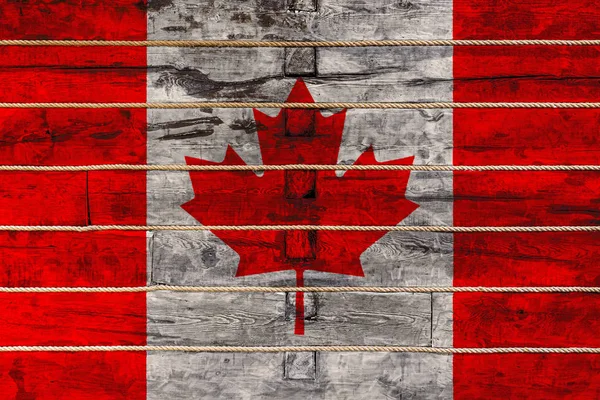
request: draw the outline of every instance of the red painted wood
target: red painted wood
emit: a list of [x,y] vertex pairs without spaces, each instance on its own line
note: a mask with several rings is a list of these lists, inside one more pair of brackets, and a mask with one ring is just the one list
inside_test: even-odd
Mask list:
[[600,286],[600,269],[596,267],[600,258],[600,234],[581,232],[567,234],[559,232],[556,233],[472,233],[455,235],[454,260],[456,267],[454,273],[454,284],[458,286],[581,286]]
[[287,199],[314,199],[316,196],[316,184],[317,176],[316,171],[285,171],[284,175],[285,183],[285,195]]
[[[600,398],[600,381],[597,377],[600,366],[600,355],[573,354],[557,355],[499,354],[497,355],[463,355],[454,357],[455,369],[454,394],[456,399],[513,399],[524,400],[533,399],[556,400],[592,400]],[[461,379],[456,379],[457,372],[461,374]]]
[[591,39],[600,38],[600,11],[595,0],[573,0],[566,2],[551,0],[453,0],[453,7],[454,37],[462,39]]
[[600,66],[597,61],[600,56],[600,47],[596,46],[504,46],[460,46],[454,48],[454,101],[487,101],[554,101],[558,102],[585,101],[596,101],[600,93]]
[[[6,47],[0,50],[0,95],[6,102],[101,102],[146,101],[146,52],[144,48]],[[0,155],[3,164],[74,165],[146,162],[146,110],[13,110],[0,110]],[[0,233],[0,282],[9,286],[100,286],[143,285],[146,281],[146,233],[97,232],[93,233]],[[69,173],[6,173],[1,176],[0,224],[24,223],[29,224],[145,224],[145,174],[117,172]],[[0,330],[0,345],[21,344],[108,344],[146,344],[146,316],[145,294],[129,294],[3,294],[0,298],[3,310],[3,326]],[[0,357],[0,392],[5,399],[146,399],[145,353],[31,353],[3,353]],[[0,5],[3,22],[0,28],[0,39],[146,39],[146,15],[144,2],[139,0],[114,0],[55,1],[35,0],[30,2],[10,1]]]
[[[600,147],[596,140],[600,113],[596,110],[485,110],[454,110],[454,162],[458,165],[600,164]],[[460,47],[454,51],[455,101],[596,101],[599,95],[598,64],[600,49],[596,47],[577,48],[547,47]],[[455,173],[454,178],[455,199],[454,220],[455,225],[598,225],[600,181],[596,173],[495,172],[491,173]],[[552,346],[596,346],[600,344],[594,328],[600,321],[600,296],[576,294],[474,294],[454,295],[454,346],[459,347]],[[455,234],[454,284],[462,286],[598,285],[597,255],[599,234],[590,233],[548,233],[522,234]],[[524,354],[520,355],[456,355],[453,360],[455,399],[598,399],[600,384],[600,360],[597,356]],[[600,33],[595,2],[580,0],[564,3],[541,0],[523,2],[508,1],[458,0],[454,2],[454,38],[459,39],[475,38],[488,39],[585,39],[597,37]]]
[[462,293],[454,295],[454,344],[458,347],[528,347],[600,347],[600,336],[593,333],[600,327],[600,296],[593,294],[544,294],[534,293],[522,295],[509,295],[494,293],[484,295]]
[[[284,171],[268,171],[261,177],[250,171],[235,171],[189,172],[195,197],[181,207],[204,225],[281,225],[310,224],[321,225],[398,224],[418,207],[404,197],[409,173],[394,171],[362,171],[352,170],[339,177],[332,171],[291,174]],[[298,285],[302,285],[303,271],[310,270],[358,276],[364,276],[359,257],[366,249],[383,236],[386,232],[359,232],[215,231],[216,235],[240,255],[236,276],[242,276],[286,270],[296,270]],[[282,110],[275,118],[254,110],[263,163],[269,165],[292,164],[336,164],[342,136],[346,110],[327,117],[314,110]],[[298,80],[287,99],[288,102],[315,102],[303,80]],[[369,147],[356,161],[356,165],[379,164],[412,164],[412,157],[380,163],[376,161],[373,149]],[[302,334],[304,313],[300,308],[304,298],[302,294],[297,294],[296,333]],[[230,146],[221,165],[240,165],[245,163]],[[209,165],[215,162],[187,157],[186,162],[191,165]],[[294,120],[294,130],[285,124]]]
[[119,232],[106,231],[102,232],[73,233],[69,232],[0,232],[0,286],[137,286],[144,285],[146,281],[146,258],[145,237],[136,232]]
[[64,0],[60,1],[52,0],[7,0],[0,3],[0,15],[2,15],[2,24],[0,24],[0,36],[4,39],[91,39],[146,40],[146,0]]
[[0,391],[4,399],[27,400],[62,400],[66,399],[89,400],[124,400],[145,398],[142,394],[146,391],[145,373],[145,353],[124,353],[114,352],[111,353],[0,353]]
[[142,171],[93,171],[88,173],[89,214],[90,224],[136,224],[145,225],[146,215],[146,173]]
[[[464,172],[454,173],[455,202],[454,213],[455,222],[467,226],[487,225],[496,226],[521,225],[531,226],[540,225],[600,225],[600,201],[599,203],[600,174],[580,171],[572,172],[501,172],[495,171],[474,173]],[[507,164],[513,164],[507,159]]]
[[[110,109],[97,110],[81,109],[0,109],[0,158],[3,164],[54,165],[80,165],[110,162],[108,160],[119,160],[124,163],[144,163],[146,159],[146,110]],[[115,95],[108,95],[108,98],[116,99]],[[130,143],[123,147],[122,143]],[[138,63],[143,61],[140,57]]]
[[[509,159],[511,164],[517,165],[548,164],[600,164],[600,109],[497,109],[493,110],[481,109],[470,110],[454,110],[454,163],[458,165],[494,165],[505,164]],[[461,96],[475,99],[480,95],[463,92]],[[464,89],[462,83],[458,89]]]
[[[86,173],[67,173],[57,172],[40,174],[33,172],[0,172],[0,224],[15,225],[85,225],[87,221]],[[47,212],[51,209],[55,212]]]
[[76,293],[46,293],[42,295],[27,293],[2,293],[0,297],[0,308],[4,311],[0,317],[0,344],[5,345],[132,345],[145,343],[146,310],[145,297],[135,293]]
[[146,55],[145,48],[137,47],[37,47],[3,47],[0,51],[0,94],[5,102],[144,102],[146,94]]

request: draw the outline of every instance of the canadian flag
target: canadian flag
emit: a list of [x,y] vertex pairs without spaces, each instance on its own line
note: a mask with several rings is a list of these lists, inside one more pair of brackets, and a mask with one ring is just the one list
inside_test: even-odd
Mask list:
[[[384,170],[140,171],[0,172],[0,225],[63,226],[127,225],[138,226],[290,225],[290,230],[101,230],[92,232],[0,231],[0,287],[142,287],[151,285],[248,287],[500,287],[599,286],[600,232],[452,232],[303,230],[296,226],[595,226],[600,224],[600,173],[591,171],[411,171]],[[452,354],[452,349],[600,347],[600,296],[592,293],[492,293],[256,292],[10,293],[0,292],[0,398],[20,400],[87,399],[211,399],[216,398],[381,399],[595,399],[600,397],[600,356],[596,354],[516,352],[485,354]],[[338,109],[211,108],[183,109],[103,108],[0,108],[0,165],[81,166],[108,164],[217,166],[276,165],[595,165],[600,164],[599,110],[542,108]],[[517,45],[274,48],[263,47],[233,48],[114,46],[0,46],[0,103],[89,102],[361,102],[596,102],[600,96],[599,46]],[[599,39],[600,13],[593,1],[507,0],[366,1],[354,0],[250,0],[238,3],[216,0],[5,0],[0,3],[0,39],[208,40],[555,39]],[[227,352],[110,351],[111,345],[153,346],[403,346],[432,352],[347,351]],[[110,346],[106,351],[25,351],[30,346]],[[22,351],[5,351],[5,346],[26,346]]]

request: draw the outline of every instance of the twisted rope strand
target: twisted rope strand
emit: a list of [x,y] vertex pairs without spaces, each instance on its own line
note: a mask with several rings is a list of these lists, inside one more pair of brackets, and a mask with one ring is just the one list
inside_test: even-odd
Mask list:
[[0,225],[0,231],[22,231],[29,232],[33,231],[64,232],[87,232],[113,230],[118,231],[238,231],[255,230],[259,231],[278,230],[362,231],[428,232],[451,233],[498,232],[600,232],[600,226],[474,226],[470,227],[456,226],[399,226],[367,225],[363,226],[357,225],[205,225],[201,226],[179,225],[100,225],[78,226],[43,225],[37,226],[11,225]]
[[592,347],[506,347],[484,348],[459,348],[392,346],[351,345],[325,346],[318,345],[314,346],[191,346],[169,345],[123,345],[121,346],[0,346],[0,352],[142,352],[146,351],[167,352],[207,352],[230,353],[264,353],[287,352],[388,352],[423,353],[449,355],[456,354],[495,354],[518,353],[553,353],[568,354],[572,353],[587,354],[600,354],[600,348]]
[[108,108],[171,109],[233,108],[258,108],[297,109],[433,109],[479,108],[520,108],[539,109],[544,108],[567,109],[579,109],[600,108],[600,102],[424,102],[412,103],[390,102],[326,102],[310,103],[292,102],[288,103],[280,102],[151,102],[147,103],[137,102],[87,103],[72,102],[34,103],[5,103],[0,103],[0,108],[66,108],[103,109]]
[[40,166],[26,165],[0,165],[0,171],[45,172],[72,172],[118,170],[145,171],[272,171],[295,170],[308,170],[325,171],[338,170],[342,171],[353,170],[367,171],[371,170],[402,171],[431,171],[438,172],[461,171],[471,171],[475,172],[486,171],[600,171],[600,165],[484,165],[480,166],[454,165],[387,165],[383,164],[373,165],[316,165],[298,164],[276,165],[202,165],[168,164],[141,165],[131,164],[101,164],[97,165]]
[[198,293],[278,293],[299,292],[322,293],[446,293],[600,293],[600,287],[564,286],[532,287],[459,287],[451,286],[429,287],[383,287],[367,286],[363,287],[353,286],[294,287],[288,286],[271,287],[251,286],[190,286],[154,285],[153,286],[131,287],[0,287],[0,293],[120,293],[161,292],[159,291]]
[[375,40],[327,41],[269,41],[247,40],[0,40],[0,46],[74,46],[79,47],[102,46],[164,47],[206,47],[210,48],[219,47],[280,47],[371,47],[394,46],[533,46],[596,46],[600,45],[600,40],[568,40],[536,39],[514,40],[462,40],[440,39],[425,40],[413,39],[404,39],[400,40]]

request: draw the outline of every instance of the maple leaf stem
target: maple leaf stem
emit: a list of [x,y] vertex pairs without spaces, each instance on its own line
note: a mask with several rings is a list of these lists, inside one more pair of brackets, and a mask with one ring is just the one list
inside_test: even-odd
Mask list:
[[[298,335],[304,335],[304,317],[305,319],[304,310],[304,292],[296,292],[295,301],[295,328],[294,333]],[[304,287],[303,269],[297,269],[296,272],[297,287]]]

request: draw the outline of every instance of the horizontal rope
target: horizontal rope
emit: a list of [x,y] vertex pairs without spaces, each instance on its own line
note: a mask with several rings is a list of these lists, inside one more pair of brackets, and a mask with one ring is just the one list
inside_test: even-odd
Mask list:
[[495,354],[518,353],[543,353],[548,354],[552,353],[567,354],[575,353],[584,354],[600,354],[600,348],[590,347],[512,347],[478,348],[451,348],[396,346],[346,345],[332,346],[209,346],[151,345],[124,345],[122,346],[0,346],[0,352],[142,352],[146,351],[167,352],[199,352],[238,353],[265,353],[288,352],[387,352],[420,353],[450,355],[455,354]]
[[0,40],[0,46],[76,46],[80,47],[101,46],[167,47],[267,47],[271,48],[294,47],[365,47],[410,46],[529,46],[533,45],[552,46],[600,46],[600,40],[552,40],[536,39],[514,40],[463,40],[441,39],[424,40],[414,39],[402,39],[400,40],[367,40],[345,41],[268,41],[246,40],[111,40]]
[[174,164],[137,165],[133,164],[102,164],[104,165],[55,166],[9,165],[0,165],[0,171],[47,172],[71,172],[117,170],[148,171],[261,171],[284,170],[315,170],[319,171],[340,170],[358,170],[365,171],[369,170],[404,171],[436,171],[440,172],[449,171],[600,171],[600,165],[492,165],[476,166],[454,165],[386,165],[382,164],[374,165],[316,165],[298,164],[276,165],[196,165]]
[[391,102],[324,102],[310,103],[292,102],[288,103],[284,102],[156,102],[144,103],[138,102],[94,103],[64,102],[40,103],[6,103],[0,103],[0,108],[46,108],[61,109],[66,108],[89,109],[123,108],[152,109],[191,109],[214,108],[264,108],[291,109],[439,109],[474,108],[478,109],[487,108],[518,108],[541,109],[547,108],[562,109],[583,109],[600,108],[600,102],[425,102],[413,103]]
[[363,287],[353,286],[340,286],[332,287],[328,286],[318,287],[291,287],[287,286],[271,287],[249,286],[188,286],[154,285],[152,286],[130,287],[0,287],[0,293],[123,293],[158,292],[162,291],[177,292],[202,293],[278,293],[299,292],[322,293],[451,293],[600,293],[600,287],[564,286],[530,287],[457,287],[453,286],[435,287],[383,287],[367,286]]
[[22,231],[26,232],[35,231],[87,232],[112,230],[121,231],[238,231],[255,230],[259,231],[282,230],[337,231],[383,231],[416,232],[462,233],[483,232],[600,232],[600,226],[504,226],[500,227],[490,226],[474,226],[470,227],[450,226],[417,226],[349,225],[207,225],[201,226],[179,225],[100,225],[78,226],[63,226],[41,225],[37,226],[25,225],[0,225],[0,231]]

